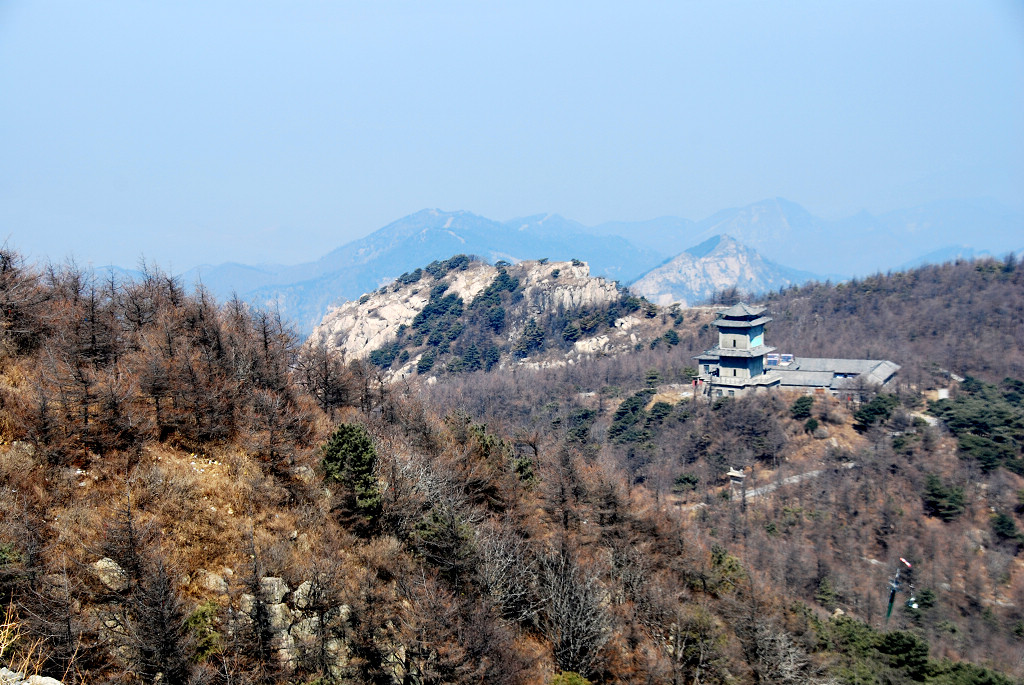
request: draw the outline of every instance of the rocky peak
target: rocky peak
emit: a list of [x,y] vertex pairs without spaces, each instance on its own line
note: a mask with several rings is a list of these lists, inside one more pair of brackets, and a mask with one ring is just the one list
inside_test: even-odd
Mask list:
[[[430,273],[429,267],[420,274],[406,274],[390,284],[363,296],[359,300],[347,302],[329,312],[315,329],[310,339],[313,343],[343,350],[347,359],[365,359],[373,351],[395,340],[401,328],[412,326],[415,318],[428,304],[432,290],[443,282],[447,287],[445,293],[458,295],[467,306],[494,281],[500,272],[500,268],[478,261],[469,261],[436,277]],[[518,279],[526,317],[560,309],[569,310],[604,306],[616,301],[621,296],[617,284],[604,279],[591,277],[588,264],[577,260],[558,262],[540,260],[500,266],[511,276]],[[522,327],[511,323],[510,332]]]
[[658,304],[665,305],[675,302],[688,305],[708,300],[714,293],[734,287],[748,293],[758,294],[782,287],[797,284],[809,279],[812,275],[781,266],[766,260],[757,252],[727,235],[716,235],[684,252],[643,276],[629,287],[632,292]]

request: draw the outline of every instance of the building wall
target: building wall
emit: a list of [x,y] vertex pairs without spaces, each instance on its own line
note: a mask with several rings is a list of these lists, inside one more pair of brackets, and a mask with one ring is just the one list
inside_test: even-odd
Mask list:
[[748,349],[763,344],[764,338],[764,328],[762,324],[751,328],[742,329],[720,329],[719,341],[720,347],[736,349]]
[[720,376],[732,378],[751,378],[751,371],[748,363],[754,360],[736,358],[722,357],[720,361]]
[[749,339],[745,330],[741,332],[736,332],[736,329],[728,329],[730,333],[721,332],[719,342],[721,348],[745,349],[749,349]]
[[762,324],[753,328],[749,333],[750,339],[749,344],[751,348],[764,344],[764,328]]

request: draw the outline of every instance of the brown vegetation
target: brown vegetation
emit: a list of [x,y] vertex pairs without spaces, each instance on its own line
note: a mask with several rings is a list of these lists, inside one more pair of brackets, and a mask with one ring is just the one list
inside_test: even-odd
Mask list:
[[[990,461],[973,459],[980,443],[922,424],[917,396],[907,390],[890,413],[870,426],[854,418],[857,408],[819,397],[809,410],[821,430],[809,432],[784,393],[711,403],[687,398],[690,356],[709,342],[710,330],[683,314],[675,342],[549,370],[518,367],[446,376],[432,386],[386,385],[371,365],[345,364],[324,350],[302,348],[277,318],[234,301],[220,305],[151,269],[139,283],[99,282],[73,267],[37,271],[8,251],[0,255],[3,347],[0,362],[0,593],[15,608],[22,639],[3,654],[43,654],[37,670],[71,682],[162,682],[545,683],[552,680],[629,683],[824,682],[1009,682],[995,673],[941,659],[969,659],[1019,677],[1024,596],[1016,559],[1020,445]],[[914,560],[918,608],[899,609],[883,624],[885,583],[900,555]],[[722,476],[729,467],[747,469],[746,495],[731,493]],[[999,435],[1015,442],[1014,409],[1001,408],[1009,422]],[[1012,405],[1016,385],[998,395]]]

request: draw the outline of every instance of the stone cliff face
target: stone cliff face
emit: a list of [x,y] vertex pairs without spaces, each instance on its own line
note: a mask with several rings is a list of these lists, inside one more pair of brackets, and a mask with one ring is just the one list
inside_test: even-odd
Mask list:
[[606,305],[618,299],[619,293],[616,284],[600,278],[591,278],[588,265],[584,263],[560,262],[541,264],[537,262],[526,262],[524,266],[525,285],[523,294],[533,313],[555,309],[576,310],[588,307],[597,307]]
[[[399,327],[411,325],[415,317],[427,304],[431,287],[437,283],[434,279],[427,277],[415,283],[397,288],[388,286],[354,301],[347,302],[329,312],[314,330],[310,339],[314,343],[343,351],[349,360],[366,358],[372,352],[396,338]],[[467,270],[449,273],[442,280],[449,284],[448,292],[457,293],[465,302],[469,302],[493,280],[497,273],[496,268],[480,263],[471,263]]]
[[[342,351],[349,360],[367,358],[371,352],[396,339],[401,326],[411,326],[416,315],[422,311],[428,302],[431,289],[442,281],[448,284],[447,293],[459,294],[466,306],[494,280],[498,273],[497,267],[473,261],[465,270],[449,272],[439,279],[424,275],[421,280],[408,285],[392,284],[352,302],[348,302],[330,311],[314,330],[310,341]],[[590,276],[588,265],[582,262],[550,262],[528,261],[507,267],[509,275],[519,279],[523,298],[523,313],[526,317],[560,309],[569,311],[605,306],[619,299],[620,293],[615,283]],[[513,323],[509,329],[511,335],[522,327]]]

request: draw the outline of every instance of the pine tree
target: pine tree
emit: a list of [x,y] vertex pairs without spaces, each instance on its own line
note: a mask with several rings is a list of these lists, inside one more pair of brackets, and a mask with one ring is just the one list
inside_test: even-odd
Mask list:
[[381,496],[375,473],[377,457],[373,442],[363,426],[356,424],[342,424],[337,427],[324,446],[322,463],[325,473],[325,479],[340,483],[348,490],[343,499],[343,506],[349,513],[358,515],[367,523],[373,523],[380,514]]

